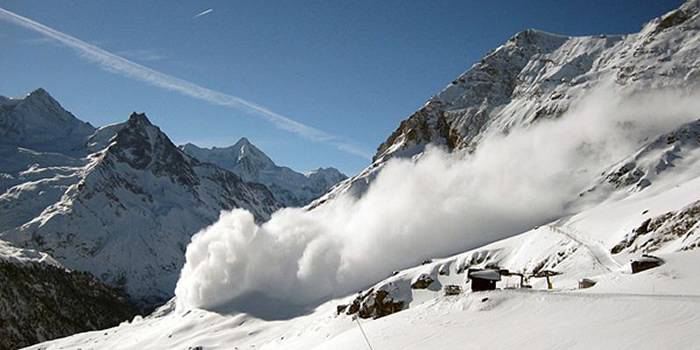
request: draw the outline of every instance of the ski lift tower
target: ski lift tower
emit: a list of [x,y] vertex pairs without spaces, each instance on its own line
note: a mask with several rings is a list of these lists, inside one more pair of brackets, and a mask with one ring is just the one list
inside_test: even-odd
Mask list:
[[557,275],[560,275],[561,273],[556,271],[548,270],[541,270],[536,273],[532,275],[532,277],[537,278],[546,278],[547,284],[548,289],[553,289],[553,285],[550,278]]

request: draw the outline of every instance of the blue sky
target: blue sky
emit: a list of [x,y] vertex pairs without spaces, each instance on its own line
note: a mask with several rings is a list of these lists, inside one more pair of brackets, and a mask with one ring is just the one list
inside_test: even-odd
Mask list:
[[[303,171],[322,166],[334,166],[351,175],[370,163],[358,153],[370,154],[408,116],[429,98],[485,54],[522,29],[533,28],[569,35],[635,32],[646,21],[678,6],[682,1],[412,1],[191,1],[68,1],[0,0],[0,7],[149,68],[228,96],[239,98],[313,129],[293,132],[279,128],[280,120],[239,106],[222,106],[108,71],[69,48],[24,27],[0,19],[0,95],[20,96],[38,87],[44,87],[76,116],[97,126],[125,120],[132,111],[144,111],[177,143],[191,142],[204,146],[226,146],[245,135],[278,163]],[[203,16],[193,17],[206,9],[214,9]]]

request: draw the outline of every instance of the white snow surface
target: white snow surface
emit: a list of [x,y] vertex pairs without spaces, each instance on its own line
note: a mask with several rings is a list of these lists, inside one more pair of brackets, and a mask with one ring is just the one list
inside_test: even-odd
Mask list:
[[13,246],[7,242],[0,240],[0,260],[16,264],[23,265],[33,263],[50,265],[56,267],[63,268],[63,266],[53,258],[49,254],[30,249],[24,249]]
[[[166,349],[201,346],[205,349],[366,349],[358,321],[375,349],[513,349],[591,349],[656,349],[660,348],[693,349],[698,347],[697,330],[700,326],[700,277],[696,269],[700,261],[700,250],[678,251],[670,249],[654,253],[666,261],[660,267],[632,275],[628,263],[631,256],[625,254],[611,255],[610,247],[618,239],[649,216],[678,209],[697,199],[700,192],[700,176],[657,192],[636,193],[621,200],[613,200],[509,238],[460,254],[401,271],[371,287],[375,289],[387,288],[409,305],[407,309],[382,318],[353,320],[351,316],[336,313],[336,306],[350,302],[354,296],[331,300],[301,315],[277,320],[266,320],[235,312],[216,312],[199,309],[176,310],[174,300],[152,315],[106,330],[80,334],[31,347],[35,349],[133,349],[137,348]],[[511,271],[531,272],[537,265],[563,273],[553,278],[554,290],[547,290],[544,279],[530,279],[533,289],[512,289],[518,282],[516,277],[504,277],[495,291],[470,292],[466,283],[466,266],[478,267],[494,263]],[[409,282],[426,273],[436,280],[427,290],[410,289]],[[445,296],[441,287],[449,284],[461,285],[467,290],[458,296]],[[598,282],[589,289],[577,289],[577,281],[584,277]]]

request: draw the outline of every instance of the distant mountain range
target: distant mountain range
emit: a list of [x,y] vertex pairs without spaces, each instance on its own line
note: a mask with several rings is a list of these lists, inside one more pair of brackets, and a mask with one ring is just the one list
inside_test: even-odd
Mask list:
[[285,206],[303,206],[327,192],[333,186],[348,177],[335,168],[319,168],[304,174],[296,172],[289,168],[276,165],[268,156],[251,143],[248,139],[244,137],[230,147],[224,147],[202,148],[190,143],[180,146],[184,152],[200,160],[212,163],[233,172],[246,181],[265,184],[271,191],[276,199]]
[[171,297],[184,259],[185,248],[194,233],[215,221],[223,209],[246,208],[260,221],[266,221],[272,212],[285,206],[306,204],[346,177],[334,169],[321,169],[306,175],[276,165],[262,152],[245,139],[228,148],[202,149],[190,144],[179,148],[143,114],[134,113],[124,122],[105,126],[97,129],[68,112],[42,88],[21,99],[0,97],[0,239],[22,247],[46,252],[70,269],[90,272],[109,284],[123,289],[142,307],[157,305]]

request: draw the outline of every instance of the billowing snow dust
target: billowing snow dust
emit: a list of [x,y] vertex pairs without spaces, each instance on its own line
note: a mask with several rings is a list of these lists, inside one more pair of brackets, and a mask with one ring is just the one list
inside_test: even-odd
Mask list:
[[311,211],[300,209],[285,209],[275,213],[267,223],[256,225],[251,214],[239,209],[223,213],[218,222],[196,234],[186,251],[186,262],[176,289],[178,309],[234,307],[249,295],[264,296],[271,300],[283,300],[284,305],[312,305],[329,298],[346,295],[384,278],[394,270],[419,264],[423,259],[443,256],[467,250],[525,230],[565,214],[586,203],[574,200],[607,166],[635,151],[642,142],[699,117],[700,102],[693,94],[670,91],[623,97],[607,88],[600,88],[556,121],[540,121],[533,127],[514,130],[506,137],[496,134],[486,137],[474,153],[457,152],[450,154],[438,148],[430,148],[417,159],[395,159],[390,161],[361,198],[340,198]]

